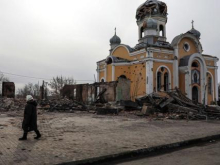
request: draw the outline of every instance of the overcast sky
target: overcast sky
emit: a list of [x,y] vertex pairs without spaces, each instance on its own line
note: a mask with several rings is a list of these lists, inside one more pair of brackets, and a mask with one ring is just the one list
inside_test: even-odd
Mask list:
[[[94,74],[96,74],[96,62],[106,58],[109,54],[109,40],[114,34],[114,28],[117,27],[117,34],[121,39],[123,44],[127,44],[133,47],[138,43],[138,33],[135,16],[137,7],[146,0],[0,0],[0,71],[10,73],[41,78],[50,79],[57,75],[62,75],[66,77],[72,77],[77,80],[94,80]],[[191,21],[195,20],[195,28],[201,32],[201,41],[204,51],[203,53],[213,55],[220,58],[220,28],[220,18],[220,0],[163,0],[168,6],[167,40],[171,42],[174,37],[191,29]],[[17,88],[29,82],[35,83],[42,82],[41,80],[6,75],[10,80],[16,83]],[[77,82],[82,84],[82,81]]]

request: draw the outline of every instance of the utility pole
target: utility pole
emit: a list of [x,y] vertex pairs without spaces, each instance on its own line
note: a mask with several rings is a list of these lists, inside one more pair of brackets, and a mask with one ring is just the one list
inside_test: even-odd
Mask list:
[[46,86],[45,87],[45,99],[47,100],[48,99],[47,96],[47,86],[48,82],[45,82]]

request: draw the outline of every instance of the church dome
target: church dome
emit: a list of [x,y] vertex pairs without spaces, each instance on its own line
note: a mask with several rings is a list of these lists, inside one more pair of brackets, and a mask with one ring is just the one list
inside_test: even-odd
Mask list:
[[194,29],[194,21],[192,21],[192,29],[186,33],[188,33],[193,35],[197,38],[200,39],[201,34],[198,30]]
[[189,31],[187,32],[193,35],[197,38],[200,38],[201,34],[199,31],[193,28]]
[[144,22],[143,27],[147,29],[157,29],[157,21],[155,19],[149,18],[148,20]]
[[154,15],[166,17],[167,15],[167,6],[164,2],[156,0],[147,0],[147,1],[139,6],[136,13],[136,18],[137,20],[141,20],[146,16],[150,16],[150,15],[154,16]]
[[113,44],[121,44],[121,40],[116,34],[115,32],[115,35],[110,39],[110,43]]

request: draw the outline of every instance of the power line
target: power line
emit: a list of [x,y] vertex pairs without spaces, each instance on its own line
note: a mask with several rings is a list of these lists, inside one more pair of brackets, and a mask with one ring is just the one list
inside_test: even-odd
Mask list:
[[1,71],[1,73],[9,75],[17,76],[18,77],[22,77],[34,79],[48,80],[52,80],[53,79],[42,78],[29,76],[21,75],[12,73],[4,72]]
[[[0,71],[0,72],[4,74],[9,75],[20,77],[29,78],[33,79],[37,79],[40,80],[38,79],[42,80],[46,80],[50,81],[54,79],[50,79],[39,77],[28,76],[11,73],[5,72]],[[73,80],[75,81],[88,82],[92,82],[95,80]]]

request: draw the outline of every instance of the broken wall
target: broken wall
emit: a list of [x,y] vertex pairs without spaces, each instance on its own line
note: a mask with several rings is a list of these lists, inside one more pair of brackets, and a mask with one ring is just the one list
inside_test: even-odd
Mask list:
[[2,85],[2,97],[13,98],[15,97],[15,84],[12,82],[3,82]]
[[69,85],[65,85],[61,91],[61,95],[62,97],[66,97],[85,104],[90,104],[95,102],[97,97],[102,91],[107,90],[103,93],[102,97],[103,96],[106,102],[113,102],[121,100],[130,100],[130,80],[121,78],[120,77],[119,81],[110,82],[106,82],[90,84],[85,84]]
[[104,99],[108,102],[112,102],[116,101],[116,90],[117,82],[107,82],[103,83],[99,83],[99,90],[100,92],[104,90],[105,88],[106,90],[106,92],[102,95],[104,95]]

